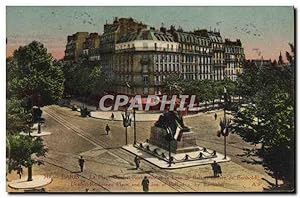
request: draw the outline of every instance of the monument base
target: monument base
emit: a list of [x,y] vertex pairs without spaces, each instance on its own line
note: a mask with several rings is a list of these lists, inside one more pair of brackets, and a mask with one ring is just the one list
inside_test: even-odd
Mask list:
[[[159,148],[156,146],[145,143],[143,143],[144,147],[146,147],[146,145],[149,145],[149,150],[153,151],[158,148],[160,154],[161,153],[164,152],[166,157],[164,161],[160,156],[160,158],[144,150],[139,148],[138,146],[128,145],[123,146],[122,148],[128,152],[129,152],[154,165],[162,169],[175,169],[191,167],[195,166],[211,164],[215,161],[218,163],[230,161],[230,157],[228,155],[226,159],[224,159],[224,155],[220,153],[216,153],[216,155],[212,157],[213,150],[207,148],[205,153],[203,147],[199,147],[199,151],[198,151],[183,153],[171,154],[174,159],[174,163],[172,163],[170,167],[167,158],[168,160],[168,150],[163,150]],[[187,154],[190,158],[194,158],[196,160],[182,160],[184,159]],[[201,151],[203,153],[203,157],[202,159],[198,158]]]
[[[177,153],[184,153],[188,152],[199,151],[199,147],[197,146],[196,141],[195,133],[193,131],[189,131],[187,132],[182,132],[181,136],[180,141],[174,140],[171,141],[171,152],[176,154]],[[149,142],[151,144],[157,146],[166,150],[169,150],[169,142],[167,138],[168,135],[166,130],[162,128],[153,126],[152,128],[151,126],[151,132]]]

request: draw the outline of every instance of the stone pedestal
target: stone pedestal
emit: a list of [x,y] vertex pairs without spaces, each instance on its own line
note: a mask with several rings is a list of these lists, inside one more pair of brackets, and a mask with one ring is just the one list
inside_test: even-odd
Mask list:
[[[195,135],[193,131],[188,131],[190,132],[183,132],[180,141],[172,140],[171,143],[171,152],[174,153],[182,153],[196,151],[200,150],[196,143],[196,139]],[[166,150],[169,150],[169,142],[166,137],[167,133],[165,129],[153,126],[152,128],[151,126],[151,132],[149,142],[150,144],[155,145]]]

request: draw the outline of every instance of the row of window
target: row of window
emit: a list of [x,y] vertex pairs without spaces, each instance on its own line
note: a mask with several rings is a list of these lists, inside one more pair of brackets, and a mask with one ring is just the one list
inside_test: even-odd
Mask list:
[[157,72],[161,72],[166,71],[164,72],[173,71],[180,71],[179,64],[160,64],[162,65],[156,64],[156,70]]
[[243,48],[239,47],[226,47],[225,49],[225,53],[232,53],[243,54],[244,52]]
[[199,45],[209,45],[209,41],[204,39],[201,39],[201,38],[188,35],[183,34],[179,34],[179,40],[182,42],[190,42],[195,43]]
[[196,45],[192,45],[180,44],[179,47],[181,49],[184,51],[194,51],[199,52],[203,53],[202,52],[206,53],[210,53],[211,51],[211,49],[207,47],[208,48],[204,47],[201,47]]
[[203,66],[204,65],[200,66],[198,65],[197,67],[193,65],[188,65],[184,67],[182,67],[182,72],[185,73],[193,72],[193,73],[197,72],[202,73],[211,73],[212,69],[211,67],[207,65]]
[[[204,56],[190,55],[183,55],[182,57],[181,55],[181,59],[183,63],[189,62],[190,63],[199,63],[210,64],[211,62],[211,57]],[[154,62],[158,64],[162,64],[168,62],[170,63],[171,62],[179,63],[180,62],[180,56],[178,55],[174,55],[174,54],[172,55],[154,55]]]
[[170,54],[168,55],[162,54],[160,55],[159,53],[158,55],[154,55],[153,58],[153,59],[155,63],[162,62],[160,63],[165,62],[179,62],[180,58],[179,59],[179,55]]
[[184,74],[183,77],[185,80],[198,80],[211,79],[211,75],[209,74],[197,74],[199,75],[193,74]]
[[223,46],[224,45],[220,44],[213,43],[212,46],[214,48],[220,48],[218,49],[223,48]]
[[226,69],[225,74],[230,76],[231,75],[235,75],[236,74],[235,70],[231,69],[230,70]]

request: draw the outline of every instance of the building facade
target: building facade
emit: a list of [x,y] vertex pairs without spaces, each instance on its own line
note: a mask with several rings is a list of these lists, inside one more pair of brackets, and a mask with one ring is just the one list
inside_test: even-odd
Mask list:
[[101,55],[101,63],[103,70],[106,74],[109,79],[115,79],[113,71],[115,66],[114,63],[114,57],[116,45],[116,43],[122,35],[132,32],[147,28],[147,25],[144,24],[140,22],[138,22],[132,18],[122,18],[118,19],[116,16],[114,20],[111,24],[106,23],[104,26],[104,31],[100,38],[100,43],[101,43],[100,47]]
[[152,27],[148,28],[146,25],[131,18],[115,18],[112,24],[106,23],[104,26],[104,32],[100,36],[96,33],[77,33],[68,37],[65,54],[65,60],[76,59],[80,53],[88,55],[90,61],[98,61],[106,75],[110,79],[116,84],[115,92],[130,95],[139,94],[143,95],[154,94],[158,95],[162,94],[162,86],[165,79],[172,75],[179,76],[186,80],[221,80],[228,78],[235,80],[238,73],[242,72],[243,62],[245,58],[244,51],[240,40],[232,41],[228,39],[223,40],[220,32],[203,29],[188,32],[184,31],[179,27],[177,30],[174,25],[168,29],[162,26],[158,30]]
[[164,33],[151,29],[145,29],[132,33],[124,34],[116,44],[116,52],[114,57],[115,63],[115,67],[113,71],[119,84],[117,91],[118,93],[122,93],[130,95],[133,94],[141,94],[143,95],[154,94],[161,95],[161,86],[164,79],[170,75],[180,75],[180,68],[179,63],[180,57],[178,53],[179,48],[179,44],[173,40],[172,35],[168,33]]
[[88,32],[78,32],[74,34],[67,37],[67,42],[65,52],[64,61],[68,62],[77,61],[79,57],[83,52],[84,45],[83,44],[88,36]]
[[180,59],[179,64],[181,69],[180,72],[185,80],[196,80],[213,79],[212,51],[210,47],[211,43],[209,37],[200,33],[199,31],[189,32],[184,32],[180,29],[173,31],[176,28],[172,27],[170,29],[173,34],[175,41],[179,43],[179,49]]
[[100,48],[100,35],[99,37],[98,33],[90,33],[85,39],[85,41],[83,43],[83,54],[88,56],[89,55],[89,51],[94,50],[92,49]]
[[230,41],[229,39],[225,39],[225,44],[224,42],[225,48],[225,62],[226,66],[224,72],[224,76],[234,81],[236,80],[238,74],[242,73],[243,65],[245,61],[244,49],[243,49],[241,41],[238,39],[235,41]]

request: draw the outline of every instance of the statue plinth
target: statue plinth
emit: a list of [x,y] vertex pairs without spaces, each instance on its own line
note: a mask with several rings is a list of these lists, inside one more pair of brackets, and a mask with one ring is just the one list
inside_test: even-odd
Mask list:
[[[171,152],[174,153],[183,153],[187,152],[198,151],[199,147],[197,146],[196,141],[195,133],[189,129],[189,131],[185,127],[182,131],[180,141],[174,140],[171,141]],[[166,130],[163,128],[152,126],[151,128],[151,132],[149,142],[151,144],[159,147],[166,150],[169,150],[169,142],[167,138],[168,135]]]

